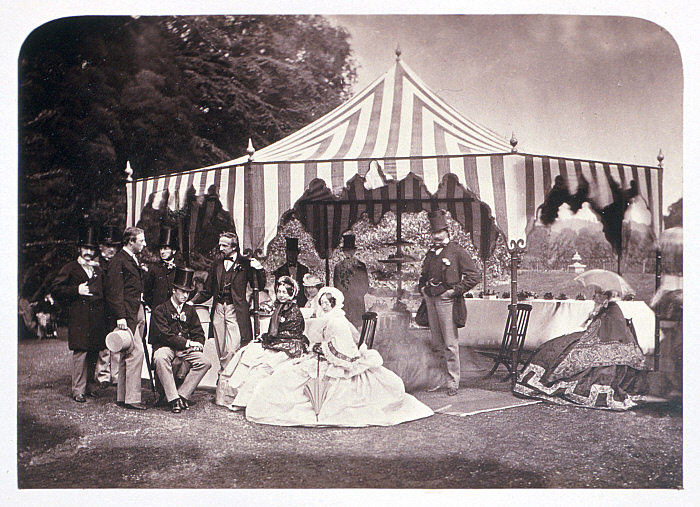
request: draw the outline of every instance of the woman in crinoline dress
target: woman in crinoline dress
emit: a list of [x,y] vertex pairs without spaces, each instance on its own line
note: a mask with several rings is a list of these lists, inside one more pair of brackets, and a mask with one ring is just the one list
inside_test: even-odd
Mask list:
[[279,365],[304,355],[307,351],[308,340],[304,335],[305,323],[301,312],[294,300],[299,289],[296,281],[288,276],[281,276],[275,284],[276,300],[267,333],[262,334],[262,341],[254,341],[239,350],[222,374],[217,385],[216,403],[234,410],[243,410],[246,406],[249,398],[260,381],[272,374]]
[[259,423],[284,426],[331,426],[360,427],[373,425],[386,426],[427,417],[433,414],[431,409],[406,392],[402,380],[394,373],[382,366],[382,359],[377,351],[368,349],[364,344],[358,349],[352,333],[353,327],[342,311],[343,295],[337,288],[323,287],[319,293],[319,303],[323,311],[321,325],[314,327],[321,342],[314,345],[315,355],[294,360],[278,368],[274,374],[260,382],[248,402],[246,413],[247,419]]
[[597,290],[594,296],[595,308],[586,322],[585,329],[561,336],[544,343],[534,353],[518,376],[514,391],[516,395],[546,400],[560,404],[569,404],[593,408],[613,410],[628,410],[648,401],[657,401],[651,395],[647,381],[647,369],[643,353],[629,327],[612,291],[602,292]]

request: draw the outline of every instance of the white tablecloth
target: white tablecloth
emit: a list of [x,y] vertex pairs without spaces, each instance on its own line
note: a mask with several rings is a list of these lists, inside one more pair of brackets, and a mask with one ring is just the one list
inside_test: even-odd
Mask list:
[[[546,341],[570,332],[581,325],[593,309],[595,303],[590,300],[583,301],[575,300],[533,300],[524,302],[533,306],[531,313],[525,343],[526,349],[534,349]],[[499,346],[502,340],[510,300],[502,299],[487,300],[483,299],[466,299],[467,311],[467,325],[458,331],[461,345]],[[645,354],[652,354],[654,347],[655,318],[653,310],[643,301],[620,301],[618,304],[626,318],[631,318],[635,328],[639,344]]]

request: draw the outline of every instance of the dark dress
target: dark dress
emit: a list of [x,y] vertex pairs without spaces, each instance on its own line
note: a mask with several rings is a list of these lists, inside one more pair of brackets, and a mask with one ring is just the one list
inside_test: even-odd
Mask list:
[[571,404],[592,408],[622,411],[633,408],[644,402],[648,389],[646,374],[648,369],[645,363],[643,354],[617,303],[610,302],[607,307],[601,309],[584,330],[558,337],[543,344],[535,351],[519,375],[514,390],[515,395],[540,399],[560,404]]

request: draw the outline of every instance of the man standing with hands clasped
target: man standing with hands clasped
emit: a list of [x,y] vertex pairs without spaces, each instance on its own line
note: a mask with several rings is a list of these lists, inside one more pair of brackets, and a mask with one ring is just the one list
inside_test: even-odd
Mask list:
[[224,370],[239,348],[253,340],[253,334],[249,306],[246,296],[246,289],[249,284],[252,288],[256,282],[261,291],[266,285],[266,276],[263,267],[257,259],[247,259],[240,254],[238,238],[235,233],[225,232],[220,235],[219,248],[222,258],[214,262],[210,268],[203,289],[192,299],[192,304],[200,304],[212,298],[211,321],[220,364],[219,375]]
[[[448,377],[447,384],[447,395],[452,396],[457,394],[460,378],[459,342],[457,328],[453,318],[455,299],[461,297],[479,282],[480,277],[473,261],[465,249],[456,243],[450,241],[445,211],[437,210],[428,213],[433,243],[426,256],[419,281],[419,288],[426,303],[429,324],[433,346],[443,349]],[[434,390],[443,386],[439,385]]]
[[136,256],[146,245],[143,229],[129,226],[124,232],[122,242],[124,247],[116,253],[109,263],[105,289],[105,298],[114,318],[116,318],[116,327],[122,330],[129,329],[133,336],[132,347],[121,353],[120,358],[117,389],[117,405],[130,409],[143,410],[148,408],[141,403],[141,374],[144,357],[144,352],[142,340],[145,326],[145,311],[142,303],[144,273]]
[[[194,270],[176,267],[172,284],[172,296],[154,309],[151,320],[150,341],[154,348],[154,361],[156,370],[172,412],[179,413],[193,405],[191,397],[196,388],[211,367],[211,363],[203,354],[205,339],[204,333],[196,311],[192,306],[185,304],[190,294],[194,289]],[[189,370],[180,388],[176,387],[173,375],[173,362],[176,358],[187,364]]]

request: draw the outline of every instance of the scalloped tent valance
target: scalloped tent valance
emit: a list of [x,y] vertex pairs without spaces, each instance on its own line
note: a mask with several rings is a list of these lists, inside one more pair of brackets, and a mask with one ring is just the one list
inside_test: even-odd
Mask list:
[[[254,153],[251,162],[246,157],[192,171],[138,180],[127,185],[128,202],[127,225],[137,225],[145,205],[157,208],[164,204],[175,210],[183,206],[187,189],[192,188],[199,196],[208,192],[217,194],[223,208],[231,214],[243,249],[265,252],[277,232],[282,216],[297,204],[314,180],[322,180],[336,200],[347,186],[346,201],[367,197],[362,188],[371,193],[372,214],[382,200],[381,208],[396,206],[390,197],[404,181],[407,194],[418,184],[419,190],[414,196],[426,200],[452,185],[452,195],[464,200],[453,210],[446,206],[478,243],[476,248],[484,250],[483,238],[492,236],[490,230],[475,225],[487,215],[493,217],[495,228],[510,242],[524,240],[538,209],[550,194],[559,175],[560,191],[573,195],[586,188],[586,199],[600,209],[613,204],[620,189],[627,190],[634,187],[651,211],[652,229],[658,237],[662,227],[661,191],[662,171],[659,167],[638,166],[514,153],[505,139],[465,118],[441,100],[403,62],[397,62],[391,69],[354,98],[297,132]],[[373,162],[378,165],[387,179],[377,183],[365,178]],[[322,240],[337,245],[336,229],[334,224],[328,238]],[[467,225],[469,208],[472,212],[472,228]],[[340,229],[352,221],[340,219]],[[348,213],[356,207],[348,202]],[[421,203],[421,210],[433,205]],[[326,246],[316,244],[320,253]],[[357,202],[358,210],[366,204]]]

